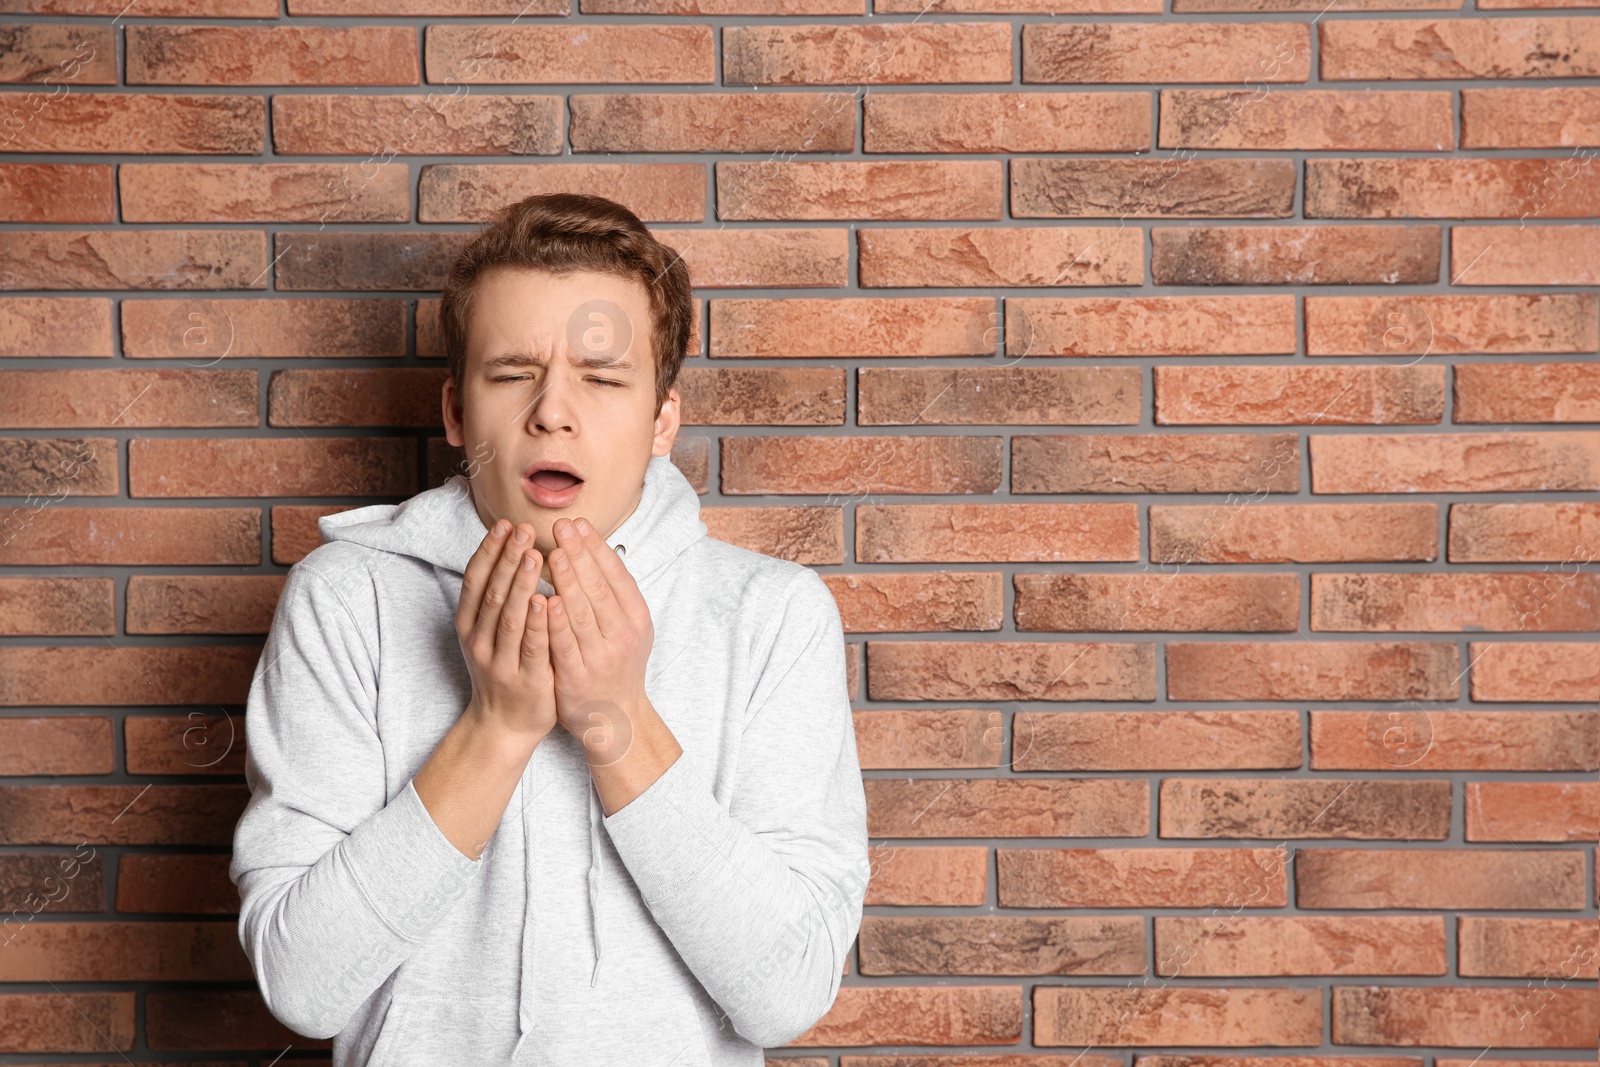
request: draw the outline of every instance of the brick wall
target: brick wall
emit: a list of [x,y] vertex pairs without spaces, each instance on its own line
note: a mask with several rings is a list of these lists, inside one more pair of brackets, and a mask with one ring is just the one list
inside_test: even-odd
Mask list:
[[489,209],[537,190],[604,191],[685,251],[700,303],[676,462],[700,488],[712,535],[820,569],[846,620],[875,857],[868,913],[837,1004],[785,1062],[903,1067],[882,1048],[943,1050],[916,1063],[1182,1067],[1163,1053],[1309,1056],[1417,1067],[1591,1049],[1598,1031],[1594,864],[1600,770],[1600,297],[1600,12],[1571,1],[1343,0],[945,0],[580,0],[195,0],[0,0],[0,495],[0,902],[0,1052],[45,1060],[289,1062],[317,1049],[265,1013],[236,938],[227,849],[244,800],[242,701],[287,568],[317,543],[316,517],[437,485],[456,459],[436,423],[443,368],[437,294],[447,264]]

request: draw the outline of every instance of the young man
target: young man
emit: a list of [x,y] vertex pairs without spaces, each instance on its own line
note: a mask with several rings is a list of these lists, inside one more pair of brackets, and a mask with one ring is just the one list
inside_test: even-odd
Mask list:
[[841,618],[824,582],[810,569],[707,538],[696,493],[668,457],[680,421],[676,380],[693,320],[687,269],[627,209],[597,196],[535,195],[507,209],[465,249],[448,276],[441,312],[451,375],[441,398],[449,442],[465,450],[471,471],[396,505],[366,506],[320,519],[324,543],[291,568],[248,698],[246,778],[253,794],[236,830],[231,876],[241,892],[240,937],[270,1011],[295,1032],[333,1039],[333,1065],[450,1064],[760,1066],[764,1049],[799,1037],[832,1006],[860,919],[868,874],[865,803],[847,694]]

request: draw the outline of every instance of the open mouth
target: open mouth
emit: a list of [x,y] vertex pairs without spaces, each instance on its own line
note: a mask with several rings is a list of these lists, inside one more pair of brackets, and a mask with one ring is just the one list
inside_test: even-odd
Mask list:
[[543,466],[536,464],[524,475],[524,484],[530,497],[539,507],[556,509],[568,507],[575,501],[584,483],[582,478],[564,466]]

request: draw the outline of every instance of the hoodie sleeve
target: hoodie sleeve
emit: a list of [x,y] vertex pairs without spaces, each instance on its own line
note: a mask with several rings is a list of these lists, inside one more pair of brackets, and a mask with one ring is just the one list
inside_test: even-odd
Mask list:
[[830,1009],[839,989],[847,952],[859,929],[869,872],[866,804],[847,689],[842,626],[836,603],[822,578],[807,568],[779,594],[782,616],[767,660],[757,680],[740,748],[738,780],[725,809],[686,752],[633,800],[603,821],[654,918],[697,978],[747,1040],[766,1048],[784,1045],[807,1031]]
[[355,617],[332,580],[301,563],[291,568],[248,695],[246,777],[252,795],[236,827],[230,875],[240,892],[239,936],[269,1011],[286,1025],[302,1035],[327,1039],[342,1030],[358,1007],[385,981],[476,878],[484,865],[459,852],[433,821],[409,780],[392,798],[387,794],[384,757],[376,729],[377,668]]

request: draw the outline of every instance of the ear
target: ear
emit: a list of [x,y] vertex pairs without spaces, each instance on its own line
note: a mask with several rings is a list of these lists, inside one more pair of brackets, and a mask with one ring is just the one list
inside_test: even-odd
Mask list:
[[464,415],[460,390],[456,386],[454,378],[447,375],[442,388],[441,402],[443,422],[448,443],[458,448],[464,447]]
[[669,456],[681,424],[680,395],[677,387],[668,390],[667,398],[662,404],[654,424],[654,432],[652,455],[659,456]]

